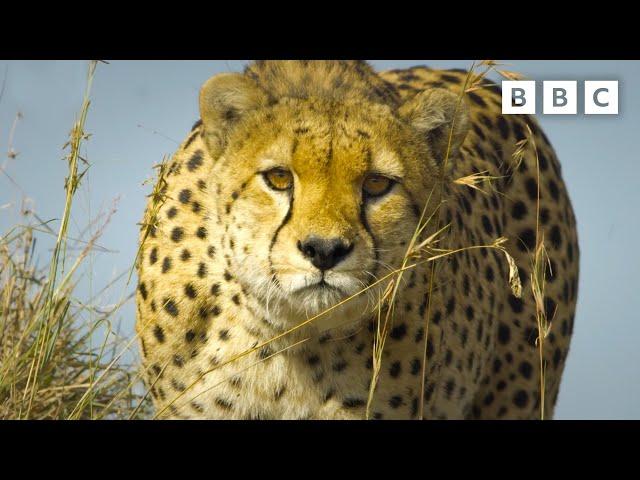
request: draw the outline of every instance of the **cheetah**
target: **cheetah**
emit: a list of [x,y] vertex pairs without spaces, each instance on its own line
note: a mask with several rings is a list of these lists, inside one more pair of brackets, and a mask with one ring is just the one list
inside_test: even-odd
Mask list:
[[[479,88],[463,90],[467,72],[423,67],[377,72],[365,61],[256,61],[240,73],[218,74],[204,83],[199,96],[200,118],[167,165],[145,211],[138,259],[137,324],[144,375],[159,419],[540,419],[541,390],[536,305],[531,287],[532,256],[539,232],[548,251],[543,307],[551,323],[544,345],[545,382],[544,386],[545,418],[552,418],[572,332],[577,294],[579,254],[574,214],[556,154],[534,117],[501,114],[501,89],[485,80]],[[523,294],[517,297],[509,286],[510,268],[503,251],[491,247],[501,236],[518,269]],[[447,252],[430,260],[406,254],[421,241]],[[489,174],[488,188],[475,188],[456,179]],[[524,148],[519,163],[513,155],[527,137],[536,148]]]

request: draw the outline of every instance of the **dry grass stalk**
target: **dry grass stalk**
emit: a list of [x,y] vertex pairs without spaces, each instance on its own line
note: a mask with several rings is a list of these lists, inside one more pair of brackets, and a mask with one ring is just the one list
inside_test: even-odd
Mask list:
[[2,170],[6,169],[6,164],[8,160],[12,160],[16,158],[20,153],[14,149],[13,144],[13,140],[18,122],[23,118],[22,112],[17,112],[14,118],[14,121],[11,128],[8,141],[7,160],[3,165]]
[[166,192],[168,185],[166,178],[169,171],[169,163],[166,155],[159,164],[153,165],[156,172],[156,176],[144,182],[143,184],[153,184],[153,188],[151,193],[146,197],[151,199],[142,223],[137,224],[141,227],[142,235],[138,249],[131,269],[126,284],[130,283],[134,268],[138,263],[142,249],[147,239],[158,228],[158,215],[161,208],[167,200]]
[[516,171],[520,166],[529,147],[529,139],[530,138],[526,137],[516,142],[516,148],[512,155],[513,162],[511,165],[511,171]]
[[[486,79],[487,74],[492,71],[504,78],[512,81],[525,79],[526,77],[520,73],[502,69],[497,67],[506,66],[507,64],[500,63],[493,60],[482,60],[477,65],[473,64],[471,69],[471,73],[467,87],[465,89],[465,93],[472,92],[489,86],[493,86],[496,84]],[[476,72],[474,68],[484,68],[481,72]]]
[[487,170],[481,172],[475,173],[453,180],[453,183],[458,185],[465,186],[472,188],[486,195],[490,194],[488,190],[496,191],[493,182],[503,177],[494,176],[488,174]]
[[547,269],[551,270],[551,265],[544,242],[544,235],[541,234],[539,222],[540,214],[540,173],[538,152],[534,137],[530,127],[526,124],[528,142],[534,154],[536,163],[537,188],[536,209],[536,244],[535,251],[531,253],[531,288],[534,300],[538,333],[536,344],[539,353],[540,403],[540,419],[545,420],[545,394],[546,384],[545,380],[546,364],[544,357],[544,349],[545,341],[551,329],[554,312],[551,319],[548,318],[545,306],[545,280]]

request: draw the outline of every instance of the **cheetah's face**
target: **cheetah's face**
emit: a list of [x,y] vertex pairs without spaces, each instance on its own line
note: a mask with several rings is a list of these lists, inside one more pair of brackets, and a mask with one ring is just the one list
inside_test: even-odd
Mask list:
[[217,215],[210,221],[226,227],[223,242],[233,272],[245,288],[262,300],[268,309],[299,322],[365,290],[339,311],[341,317],[358,318],[372,309],[387,283],[377,281],[400,265],[418,221],[427,188],[434,185],[435,169],[430,161],[415,161],[430,154],[414,127],[402,121],[385,106],[364,103],[345,104],[287,98],[243,113],[242,104],[222,113],[216,109],[217,121],[228,119],[234,127],[222,133],[203,112],[208,148],[220,157],[213,169],[210,187]]

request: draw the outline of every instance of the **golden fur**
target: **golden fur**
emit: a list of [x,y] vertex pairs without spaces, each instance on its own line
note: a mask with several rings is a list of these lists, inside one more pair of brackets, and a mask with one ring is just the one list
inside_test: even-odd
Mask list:
[[[525,277],[529,258],[517,243],[525,225],[507,217],[520,197],[526,198],[529,176],[501,182],[507,195],[485,197],[451,180],[482,170],[502,177],[524,124],[518,119],[501,119],[495,92],[488,89],[458,103],[462,73],[420,69],[378,74],[364,62],[266,61],[253,63],[244,74],[221,74],[205,82],[200,97],[201,120],[174,156],[156,228],[144,244],[139,264],[138,327],[148,381],[160,416],[178,418],[363,418],[371,375],[375,308],[386,282],[290,334],[268,341],[319,313],[399,267],[425,205],[427,217],[436,210],[439,224],[451,224],[450,247],[488,244],[502,234],[510,238],[510,246]],[[423,402],[425,418],[535,418],[535,355],[523,333],[531,330],[532,299],[516,305],[507,286],[504,259],[493,253],[475,251],[440,261],[430,303],[429,266],[420,266],[405,274],[372,408],[373,418],[416,418]],[[549,236],[560,230],[564,244],[550,250],[560,278],[550,286],[550,297],[562,320],[572,321],[576,294],[564,294],[564,283],[577,283],[577,248],[573,218],[552,150],[533,121],[524,119],[533,128],[542,153],[553,166],[542,174],[562,190],[563,201],[545,203],[545,207],[562,213],[562,223],[550,225]],[[301,254],[299,243],[311,235],[340,240],[353,247],[344,260],[322,273]],[[549,411],[553,406],[570,335],[566,332],[549,346]],[[394,179],[388,194],[371,199],[362,193],[363,180],[373,173]],[[276,167],[291,171],[295,182],[291,191],[273,191],[262,174]],[[427,201],[434,191],[443,192],[444,208]],[[572,259],[561,262],[567,244],[573,247]],[[424,232],[423,238],[436,231],[437,221]],[[528,155],[523,163],[529,170],[535,160]],[[431,315],[428,340],[425,334],[427,315]],[[509,339],[505,340],[504,322],[509,322]],[[446,155],[452,126],[451,151]],[[501,122],[507,122],[507,140]],[[427,366],[421,361],[426,348]]]

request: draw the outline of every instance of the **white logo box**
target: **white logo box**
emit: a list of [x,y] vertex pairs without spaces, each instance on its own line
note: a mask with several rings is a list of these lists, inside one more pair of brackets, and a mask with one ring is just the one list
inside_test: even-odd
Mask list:
[[[543,81],[542,96],[543,114],[562,115],[577,115],[578,82],[573,80],[565,80],[563,81]],[[618,98],[619,88],[618,81],[592,81],[586,80],[584,84],[584,115],[598,115],[603,114],[618,115]],[[506,115],[511,114],[536,114],[536,97],[537,89],[535,80],[524,80],[518,81],[504,80],[502,84],[502,113]]]

